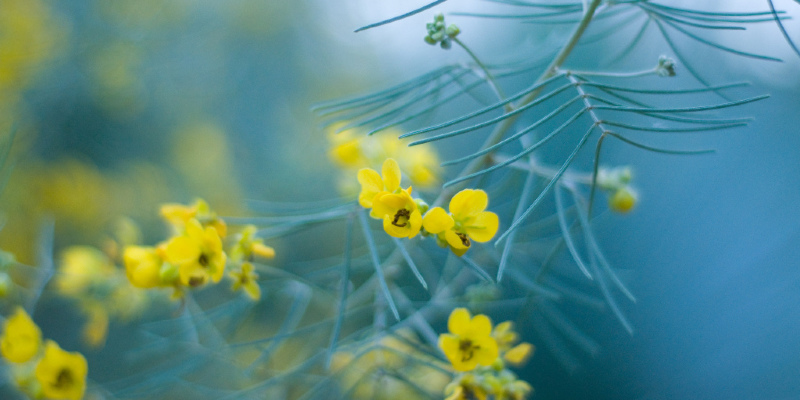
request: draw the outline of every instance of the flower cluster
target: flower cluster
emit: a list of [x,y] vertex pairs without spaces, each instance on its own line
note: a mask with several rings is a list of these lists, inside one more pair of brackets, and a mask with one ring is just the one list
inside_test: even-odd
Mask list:
[[421,393],[441,393],[449,379],[446,373],[437,365],[437,361],[423,350],[418,337],[408,329],[401,329],[396,332],[357,347],[351,351],[343,350],[334,353],[331,360],[331,370],[338,375],[341,386],[351,394],[348,398],[359,399],[401,399],[406,400],[431,398]]
[[13,315],[7,319],[4,326],[3,335],[0,339],[0,352],[9,364],[14,378],[14,382],[19,390],[32,399],[59,399],[78,400],[82,399],[86,388],[86,378],[88,370],[86,359],[79,352],[68,352],[60,348],[58,344],[51,340],[46,340],[42,345],[42,337],[40,329],[23,309],[18,307]]
[[[253,300],[260,299],[260,289],[257,283],[258,276],[253,263],[254,257],[271,258],[275,255],[274,250],[255,237],[256,230],[255,226],[247,226],[238,234],[229,236],[227,224],[213,212],[205,201],[198,200],[190,206],[179,204],[166,204],[161,207],[161,215],[170,227],[171,235],[168,239],[154,246],[129,245],[125,247],[123,255],[127,277],[135,287],[147,289],[154,288],[174,288],[174,297],[180,298],[187,289],[201,287],[211,283],[220,283],[228,267],[228,275],[233,281],[233,290],[242,290]],[[229,244],[226,252],[225,239]]]
[[455,308],[448,319],[448,332],[439,336],[439,346],[457,374],[452,382],[445,389],[446,400],[487,399],[499,399],[522,400],[533,390],[528,383],[520,379],[506,367],[506,363],[516,366],[523,364],[533,352],[533,346],[528,343],[515,344],[518,340],[518,335],[514,332],[512,323],[507,321],[496,326],[493,331],[491,322],[487,316],[480,314],[473,317],[466,308]]
[[628,213],[633,209],[638,201],[638,194],[636,190],[629,185],[632,178],[632,173],[630,167],[621,167],[609,170],[607,169],[600,169],[597,175],[597,186],[610,194],[608,200],[609,208],[614,211],[620,213]]
[[353,183],[352,176],[359,168],[379,168],[385,159],[390,157],[396,159],[399,164],[404,166],[404,172],[411,184],[420,188],[434,188],[439,182],[439,157],[431,145],[423,145],[408,147],[404,140],[396,140],[402,132],[395,129],[388,129],[383,133],[369,136],[355,128],[346,129],[338,133],[332,133],[343,125],[333,125],[329,138],[332,146],[328,156],[337,165],[344,170],[339,185],[341,191],[345,194],[355,193],[358,189]]
[[58,271],[53,281],[53,286],[59,294],[75,301],[80,311],[88,317],[83,332],[83,339],[90,347],[102,347],[105,343],[110,318],[128,320],[140,314],[147,305],[148,299],[144,294],[134,288],[127,280],[123,271],[115,265],[119,258],[118,248],[138,236],[138,228],[130,219],[119,220],[116,239],[109,239],[103,250],[89,246],[73,246],[65,249],[60,253]]
[[390,236],[398,238],[413,238],[424,228],[423,235],[437,235],[437,242],[443,247],[449,247],[456,255],[461,256],[471,247],[472,240],[479,242],[489,241],[496,233],[500,222],[496,214],[484,210],[488,205],[488,195],[482,190],[465,189],[455,195],[450,202],[449,213],[440,207],[429,208],[423,200],[411,197],[412,187],[402,189],[400,167],[395,159],[389,158],[384,161],[381,173],[369,168],[362,168],[358,173],[358,181],[361,185],[361,191],[359,195],[359,204],[371,210],[370,217],[382,220],[384,229]]
[[431,45],[440,44],[441,48],[448,49],[452,46],[452,40],[460,33],[460,29],[454,24],[447,26],[444,21],[444,16],[442,13],[435,15],[433,23],[426,24],[426,26],[428,33],[424,38],[425,42]]

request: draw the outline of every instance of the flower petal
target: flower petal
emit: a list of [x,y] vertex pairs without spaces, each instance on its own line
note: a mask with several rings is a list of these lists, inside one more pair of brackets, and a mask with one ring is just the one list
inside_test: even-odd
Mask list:
[[498,347],[494,338],[488,336],[480,338],[473,339],[473,345],[476,346],[473,358],[477,364],[488,366],[492,364],[496,360],[499,355]]
[[449,206],[449,210],[453,214],[455,221],[473,216],[484,210],[488,204],[488,195],[482,190],[464,189],[455,195],[451,200]]
[[466,240],[466,244],[464,239],[458,233],[451,229],[445,231],[445,238],[447,242],[453,249],[460,250],[465,250],[470,247],[470,243],[468,237]]
[[469,311],[465,308],[455,308],[451,313],[448,319],[448,329],[452,334],[459,335],[466,333],[469,327],[470,323],[471,316]]
[[475,336],[484,337],[489,337],[491,334],[492,328],[490,319],[486,315],[480,314],[473,317],[469,323],[469,332]]
[[422,219],[422,223],[426,231],[433,234],[437,234],[451,228],[455,224],[453,219],[442,207],[434,207],[428,211]]
[[471,220],[468,226],[464,226],[464,229],[470,238],[475,241],[483,243],[492,239],[496,233],[499,227],[499,217],[493,212],[484,211],[479,213],[476,217]]
[[197,242],[185,236],[173,237],[167,244],[165,255],[168,262],[175,264],[187,263],[196,261],[200,257],[201,250]]
[[401,172],[398,164],[395,160],[391,158],[387,158],[384,162],[382,166],[382,171],[383,183],[386,191],[392,192],[396,191],[400,186],[401,176]]

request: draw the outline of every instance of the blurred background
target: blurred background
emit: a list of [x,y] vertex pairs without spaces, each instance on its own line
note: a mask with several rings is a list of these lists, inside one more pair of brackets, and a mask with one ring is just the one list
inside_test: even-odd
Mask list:
[[[157,219],[157,204],[203,197],[222,215],[248,216],[247,200],[294,201],[338,197],[326,133],[309,110],[313,103],[391,85],[446,64],[470,61],[465,53],[428,46],[422,41],[432,10],[392,24],[358,33],[355,28],[422,6],[427,1],[309,0],[282,2],[264,0],[194,1],[188,0],[88,1],[1,0],[0,15],[0,138],[16,131],[11,153],[2,171],[0,246],[25,263],[36,264],[34,247],[43,221],[55,220],[56,249],[77,244],[99,245],[115,218],[126,215],[141,223],[147,237],[157,238],[163,229]],[[640,301],[626,308],[636,330],[631,337],[608,315],[587,315],[586,324],[603,349],[576,371],[566,372],[544,351],[538,352],[522,375],[537,389],[534,398],[672,399],[677,398],[796,398],[800,396],[799,317],[795,311],[800,295],[800,163],[797,156],[800,148],[800,61],[770,22],[739,32],[718,32],[712,37],[727,45],[784,59],[783,63],[755,61],[717,51],[693,40],[677,43],[697,71],[713,85],[744,80],[753,83],[741,97],[770,93],[770,98],[735,111],[755,118],[751,126],[718,132],[658,138],[659,143],[680,148],[715,148],[716,154],[696,157],[655,155],[615,143],[604,148],[606,161],[633,166],[642,201],[634,212],[626,217],[602,215],[595,226],[612,264],[627,270],[626,278]],[[448,16],[463,31],[461,38],[486,60],[505,63],[529,55],[540,56],[559,46],[570,27],[558,25],[511,24],[507,21]],[[674,56],[653,31],[631,59],[610,59],[617,44],[582,46],[568,64],[579,69],[636,70],[651,66],[661,53]],[[433,10],[487,12],[510,8],[490,2],[452,0]],[[720,1],[716,5],[751,11],[768,9],[766,2]],[[678,64],[677,88],[698,85]],[[791,1],[775,1],[776,6],[799,16],[800,6]],[[786,21],[789,34],[800,42],[800,22]],[[49,336],[68,335],[51,323]],[[633,28],[621,26],[621,37],[632,34]]]

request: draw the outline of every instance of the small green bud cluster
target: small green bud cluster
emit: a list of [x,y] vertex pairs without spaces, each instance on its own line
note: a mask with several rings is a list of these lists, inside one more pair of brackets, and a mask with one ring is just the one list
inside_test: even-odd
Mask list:
[[609,193],[609,208],[618,213],[626,213],[631,211],[638,201],[638,194],[630,185],[632,178],[632,173],[630,167],[620,167],[609,170],[605,169],[599,169],[596,182],[599,188]]
[[672,77],[676,76],[675,67],[675,61],[671,58],[663,55],[659,57],[658,64],[656,68],[656,74],[662,77]]
[[460,33],[460,29],[456,25],[452,24],[448,26],[445,25],[443,14],[439,14],[435,15],[433,23],[426,24],[428,35],[424,38],[425,42],[431,45],[440,44],[441,48],[448,49],[452,46],[452,39],[456,37]]

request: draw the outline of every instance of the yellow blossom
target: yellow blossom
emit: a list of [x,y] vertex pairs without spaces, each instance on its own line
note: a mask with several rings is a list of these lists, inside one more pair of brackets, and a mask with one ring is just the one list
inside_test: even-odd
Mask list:
[[480,385],[474,374],[470,373],[466,373],[460,375],[452,382],[445,387],[446,400],[486,400],[488,397],[488,391]]
[[473,240],[479,242],[487,242],[493,238],[499,226],[499,219],[496,214],[485,210],[488,205],[488,195],[482,190],[464,189],[455,195],[451,200],[449,206],[450,213],[445,212],[442,208],[436,207],[428,211],[422,221],[423,225],[427,232],[437,235],[447,243],[455,254],[462,255],[469,249]]
[[232,290],[235,291],[242,289],[252,300],[257,301],[260,299],[261,294],[261,290],[258,284],[258,275],[254,270],[253,264],[249,262],[242,263],[240,271],[231,271],[229,274],[233,280]]
[[619,213],[629,213],[634,207],[638,200],[638,193],[628,186],[623,186],[615,191],[608,201],[610,209]]
[[506,351],[503,356],[503,359],[515,366],[519,366],[525,363],[530,357],[532,355],[535,348],[531,343],[523,342]]
[[472,317],[466,308],[457,308],[452,311],[448,320],[448,334],[441,334],[439,338],[439,346],[456,371],[471,371],[479,365],[488,366],[492,364],[498,356],[498,349],[496,341],[491,335],[492,328],[491,322],[487,316],[480,314]]
[[244,260],[250,260],[253,255],[269,259],[275,257],[275,250],[271,247],[264,244],[262,239],[256,238],[257,228],[253,225],[247,225],[241,232],[238,239],[229,251],[228,255],[231,260],[239,261]]
[[[376,171],[369,168],[363,168],[358,171],[357,179],[361,185],[361,191],[359,195],[359,204],[366,208],[373,208],[374,199],[380,194],[387,193],[394,193],[400,189],[401,175],[400,169],[398,164],[393,158],[388,158],[383,162],[381,174]],[[373,217],[378,218],[378,216],[373,215]]]
[[86,385],[86,377],[88,370],[87,362],[81,353],[74,352],[68,352],[61,349],[57,343],[48,340],[45,344],[45,350],[43,358],[36,364],[35,375],[42,387],[44,396],[49,398],[58,399],[80,400],[83,396]]
[[104,345],[107,337],[109,322],[109,316],[107,311],[101,306],[92,306],[88,311],[89,318],[84,327],[83,336],[85,343],[94,348],[99,348]]
[[493,330],[492,335],[498,343],[498,348],[502,351],[508,350],[518,339],[518,335],[513,329],[513,321],[506,321],[497,325]]
[[215,228],[219,236],[223,239],[227,234],[227,227],[224,221],[218,217],[205,200],[198,199],[190,206],[174,203],[168,203],[161,206],[160,211],[161,215],[173,228],[177,232],[181,232],[189,221],[194,219],[200,222],[203,227],[211,226]]
[[41,342],[41,332],[39,328],[21,307],[17,307],[15,314],[9,317],[6,321],[2,339],[0,339],[0,351],[5,358],[10,361],[16,363],[20,363],[28,361],[38,353]]
[[152,247],[136,246],[127,246],[123,252],[123,256],[127,277],[133,286],[141,288],[151,288],[159,286],[162,282],[160,273],[162,268],[163,260],[156,249]]
[[384,229],[390,236],[398,238],[412,238],[420,232],[422,225],[422,217],[417,204],[411,196],[408,191],[401,189],[399,193],[393,193],[385,192],[376,196],[374,201],[372,214],[383,219],[383,225]]
[[54,282],[58,290],[65,295],[74,296],[80,296],[86,293],[89,286],[97,283],[104,284],[114,274],[115,269],[111,260],[101,250],[88,246],[74,246],[68,248],[61,253],[61,260],[58,274]]
[[189,206],[176,203],[167,203],[160,206],[160,214],[169,224],[174,225],[182,226],[189,220],[195,217],[197,213],[197,208],[193,206]]
[[210,226],[204,228],[197,219],[190,219],[186,224],[186,235],[174,237],[166,244],[166,261],[178,267],[180,282],[187,286],[195,287],[203,285],[210,279],[215,283],[220,281],[224,275],[226,256],[223,250],[220,235],[214,227]]

